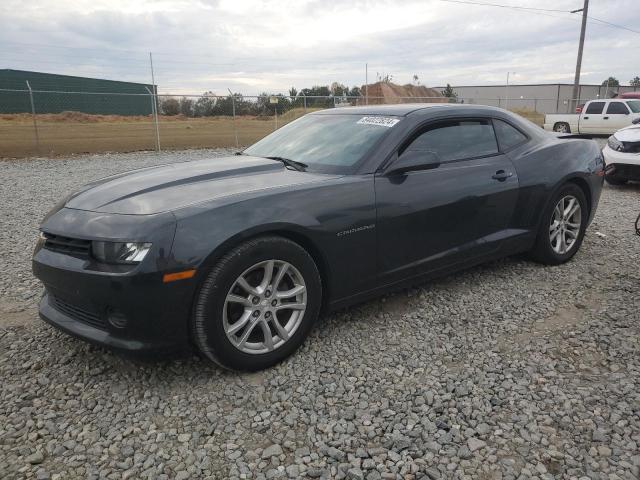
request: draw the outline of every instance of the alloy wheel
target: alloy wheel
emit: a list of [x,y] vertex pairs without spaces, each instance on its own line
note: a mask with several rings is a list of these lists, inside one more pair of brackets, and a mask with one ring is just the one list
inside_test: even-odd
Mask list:
[[273,259],[258,263],[244,271],[234,282],[225,299],[223,314],[224,329],[228,339],[236,348],[245,353],[252,354],[268,353],[284,345],[293,335],[301,324],[307,305],[307,293],[304,279],[298,270],[290,263],[280,260]]
[[552,249],[558,254],[564,255],[571,250],[577,241],[580,231],[582,217],[580,204],[577,198],[571,195],[567,195],[559,200],[554,209],[549,229],[549,236]]

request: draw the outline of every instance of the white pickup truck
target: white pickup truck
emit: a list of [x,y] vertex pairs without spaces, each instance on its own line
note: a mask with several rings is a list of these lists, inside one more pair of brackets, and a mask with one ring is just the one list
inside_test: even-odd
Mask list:
[[579,114],[551,114],[545,115],[544,129],[564,133],[582,134],[609,135],[624,127],[631,125],[633,120],[640,117],[640,100],[634,99],[605,99],[601,100],[591,100],[586,103]]

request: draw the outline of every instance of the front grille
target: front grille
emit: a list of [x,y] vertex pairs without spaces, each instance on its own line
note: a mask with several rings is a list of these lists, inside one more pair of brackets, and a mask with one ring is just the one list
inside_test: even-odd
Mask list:
[[43,232],[43,235],[45,239],[44,248],[52,251],[69,254],[70,255],[84,257],[88,257],[90,252],[91,241],[71,238]]
[[614,177],[620,177],[625,178],[629,180],[635,181],[640,180],[640,166],[638,165],[619,164],[615,164],[615,168],[613,174]]
[[106,330],[107,326],[105,320],[99,313],[90,311],[73,305],[55,295],[50,294],[51,304],[55,309],[68,316],[76,320],[102,330]]

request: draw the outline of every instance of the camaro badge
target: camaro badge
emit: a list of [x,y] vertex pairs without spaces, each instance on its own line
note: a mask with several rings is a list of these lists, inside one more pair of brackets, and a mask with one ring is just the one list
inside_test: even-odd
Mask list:
[[369,230],[375,228],[375,224],[371,224],[363,226],[354,228],[353,228],[339,232],[335,235],[339,237],[355,233],[366,230]]

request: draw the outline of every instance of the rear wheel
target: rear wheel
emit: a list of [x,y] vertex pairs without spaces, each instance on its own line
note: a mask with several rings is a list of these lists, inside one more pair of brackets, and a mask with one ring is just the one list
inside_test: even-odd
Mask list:
[[588,218],[588,205],[583,191],[576,184],[565,184],[554,196],[542,219],[534,248],[530,253],[534,260],[551,265],[557,265],[565,262],[572,258],[578,250],[583,240]]
[[555,132],[564,133],[570,133],[570,127],[568,123],[564,122],[559,122],[554,125],[553,129]]
[[258,370],[274,365],[291,354],[303,343],[319,313],[321,301],[322,289],[319,273],[311,256],[300,245],[281,237],[270,236],[254,239],[240,245],[224,256],[211,270],[202,285],[195,303],[193,322],[193,339],[200,351],[211,360],[226,368],[238,370]]

